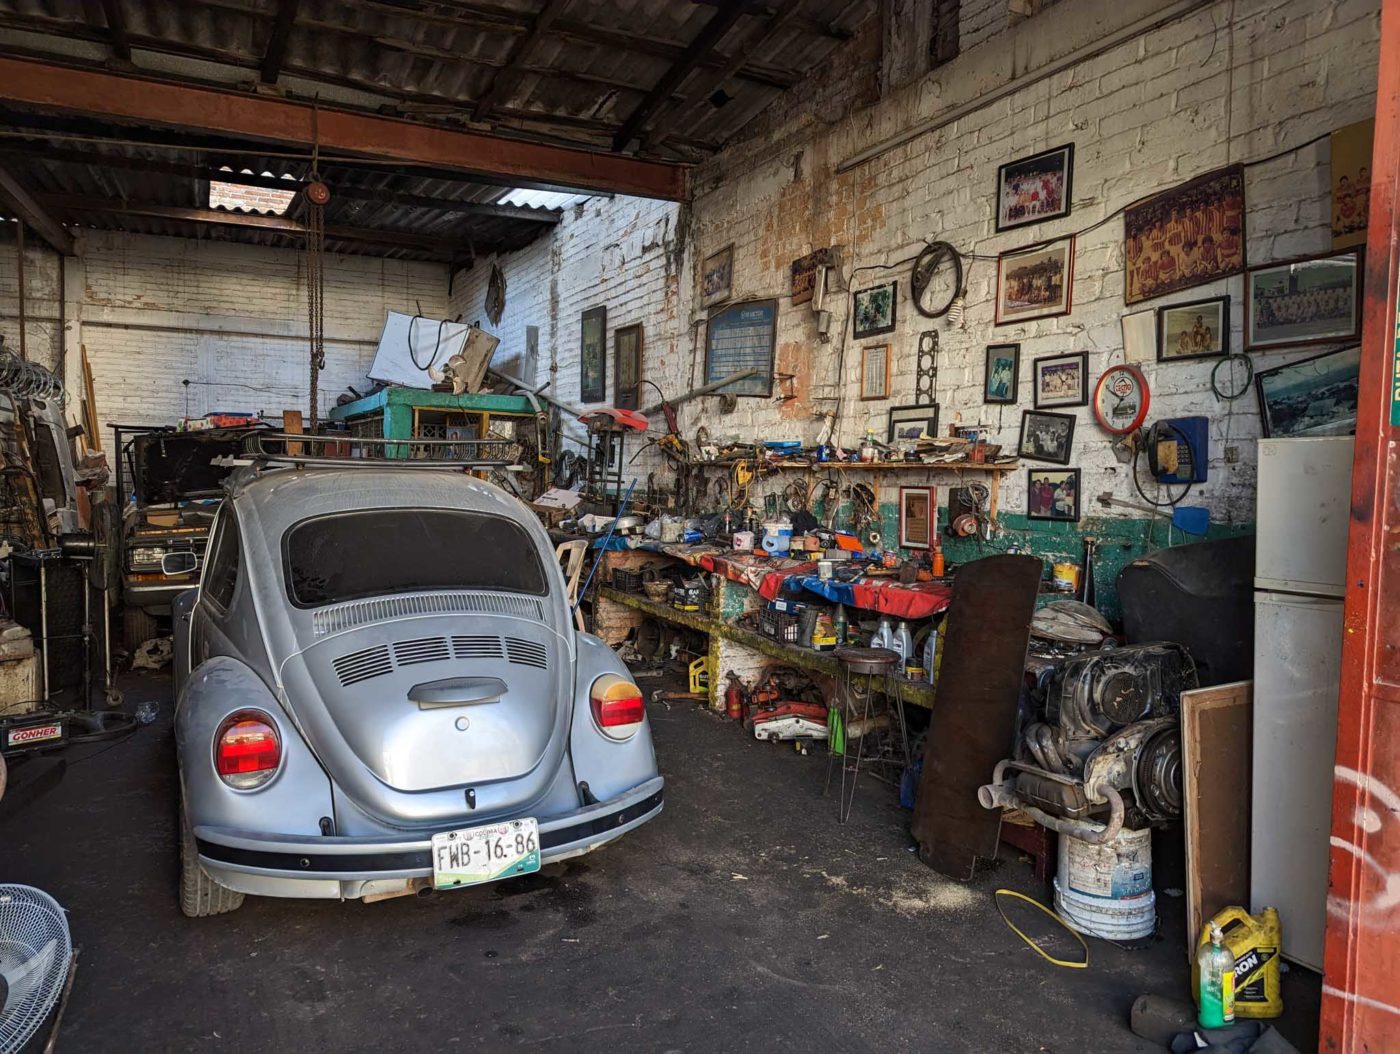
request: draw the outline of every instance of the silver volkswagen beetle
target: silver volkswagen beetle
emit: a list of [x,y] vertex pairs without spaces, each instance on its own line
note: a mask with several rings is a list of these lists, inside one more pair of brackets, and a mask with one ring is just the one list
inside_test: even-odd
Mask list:
[[213,527],[200,585],[176,600],[176,732],[181,788],[181,907],[191,917],[238,908],[245,895],[376,900],[431,888],[446,889],[515,876],[597,848],[657,816],[664,796],[640,690],[605,643],[575,629],[551,541],[533,514],[513,496],[460,472],[381,466],[370,467],[253,467],[233,476]]

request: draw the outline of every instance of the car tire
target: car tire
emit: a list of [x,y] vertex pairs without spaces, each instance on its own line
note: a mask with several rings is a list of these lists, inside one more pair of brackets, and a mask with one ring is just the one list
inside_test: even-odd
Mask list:
[[211,877],[199,861],[194,834],[182,801],[180,811],[180,871],[179,890],[181,911],[186,917],[195,918],[209,917],[234,911],[242,905],[246,894],[228,889]]
[[146,609],[128,605],[123,609],[123,621],[124,639],[128,652],[132,654],[144,643],[158,635],[157,618]]

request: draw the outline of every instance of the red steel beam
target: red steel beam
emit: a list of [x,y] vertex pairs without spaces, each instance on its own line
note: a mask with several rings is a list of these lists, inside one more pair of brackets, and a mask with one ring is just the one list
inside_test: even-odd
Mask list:
[[0,101],[53,110],[307,147],[318,141],[321,150],[426,164],[479,176],[681,201],[688,197],[688,166],[560,147],[426,125],[399,119],[324,107],[241,92],[0,56]]
[[1363,327],[1343,638],[1319,1050],[1329,1052],[1400,1051],[1400,546],[1400,458],[1400,344],[1396,328],[1396,301],[1400,272],[1400,0],[1383,0],[1364,297]]

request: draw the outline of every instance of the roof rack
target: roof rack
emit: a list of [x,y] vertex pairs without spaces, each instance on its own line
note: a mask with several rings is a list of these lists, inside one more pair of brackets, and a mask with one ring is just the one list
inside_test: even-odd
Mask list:
[[515,463],[509,456],[513,442],[496,439],[390,439],[341,435],[309,435],[259,431],[246,436],[241,456],[217,458],[214,463],[227,466],[295,465],[301,467],[447,469],[466,471],[515,467]]

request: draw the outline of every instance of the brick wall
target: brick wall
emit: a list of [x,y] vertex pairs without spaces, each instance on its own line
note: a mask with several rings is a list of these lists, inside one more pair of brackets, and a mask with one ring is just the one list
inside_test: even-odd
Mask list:
[[[914,312],[908,298],[906,262],[926,239],[943,238],[971,255],[964,325],[936,322],[942,346],[937,394],[943,421],[987,425],[994,441],[1014,448],[1023,410],[1032,406],[1029,362],[1039,355],[1087,351],[1091,380],[1122,357],[1123,227],[1115,212],[1136,199],[1225,164],[1282,156],[1247,169],[1248,257],[1253,264],[1329,250],[1329,130],[1370,116],[1374,108],[1379,9],[1375,0],[1242,0],[1213,3],[1000,99],[841,174],[836,165],[878,142],[977,98],[1163,8],[1145,0],[1063,0],[1041,14],[1009,24],[1005,0],[963,0],[963,53],[915,85],[873,102],[879,26],[872,26],[841,58],[754,123],[754,136],[736,143],[695,171],[693,210],[623,199],[592,201],[561,225],[554,238],[503,262],[515,299],[503,325],[517,326],[514,310],[526,310],[548,328],[554,306],[559,393],[577,399],[578,312],[591,304],[607,305],[609,327],[639,319],[647,322],[645,372],[670,393],[698,384],[704,320],[695,298],[699,258],[733,242],[735,298],[782,295],[791,260],[817,247],[843,245],[846,290],[899,278],[900,302],[893,346],[893,397],[887,404],[857,401],[860,343],[850,339],[850,296],[833,295],[833,339],[822,344],[809,309],[780,302],[778,369],[796,375],[794,402],[742,399],[733,415],[721,416],[716,398],[692,402],[681,414],[687,436],[702,422],[715,434],[815,440],[823,411],[840,407],[839,437],[850,444],[871,424],[882,435],[887,407],[912,402],[915,340],[930,323]],[[1152,391],[1152,418],[1199,413],[1211,417],[1211,478],[1189,500],[1209,505],[1218,524],[1252,521],[1258,415],[1253,394],[1224,405],[1209,390],[1210,360],[1145,365]],[[1071,315],[998,328],[993,316],[997,253],[1079,231]],[[1072,216],[1002,234],[995,233],[993,198],[998,165],[1069,141],[1076,144]],[[1084,470],[1083,493],[1134,497],[1126,471],[1087,408],[1079,409],[1072,464]],[[985,405],[981,395],[984,346],[1004,341],[1022,344],[1020,402],[1014,406]],[[1233,297],[1232,347],[1241,348],[1241,276],[1141,304],[1131,311],[1228,293]],[[1024,471],[1006,477],[1001,510],[1024,510]],[[1256,355],[1261,370],[1315,352],[1311,348]],[[486,272],[478,266],[460,294],[478,306]],[[667,262],[683,252],[679,274]]]
[[[98,232],[78,232],[79,256],[67,262],[69,295],[66,314],[70,329],[69,384],[77,378],[72,349],[85,344],[92,367],[100,422],[163,423],[220,409],[262,411],[273,415],[290,408],[307,409],[308,359],[305,279],[300,251],[229,243]],[[443,265],[353,256],[327,258],[325,323],[327,364],[320,383],[322,413],[348,383],[362,390],[387,310],[413,311],[418,301],[427,315],[447,311],[447,270]],[[58,323],[60,286],[57,256],[30,239],[26,270],[27,308],[33,320],[26,328],[32,358],[55,364],[63,341]],[[0,243],[0,331],[10,346],[17,345],[14,245]]]

